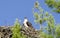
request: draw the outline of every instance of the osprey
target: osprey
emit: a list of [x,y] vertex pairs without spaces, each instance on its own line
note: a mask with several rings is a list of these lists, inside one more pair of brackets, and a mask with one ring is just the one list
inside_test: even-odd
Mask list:
[[31,23],[30,23],[26,17],[25,18],[23,24],[25,27],[29,27],[33,28]]

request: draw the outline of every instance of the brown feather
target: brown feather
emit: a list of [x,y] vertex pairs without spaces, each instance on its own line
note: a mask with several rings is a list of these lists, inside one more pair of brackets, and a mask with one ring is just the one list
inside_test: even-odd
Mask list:
[[34,28],[33,27],[32,24],[29,22],[25,23],[30,27]]

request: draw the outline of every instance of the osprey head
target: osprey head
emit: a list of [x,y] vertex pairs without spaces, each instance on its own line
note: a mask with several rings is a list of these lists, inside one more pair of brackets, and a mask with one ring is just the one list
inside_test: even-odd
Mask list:
[[26,16],[24,19],[24,22],[27,22],[28,20]]
[[28,25],[26,24],[28,21],[28,20],[25,16],[24,20],[23,25],[24,23],[24,26],[28,27]]

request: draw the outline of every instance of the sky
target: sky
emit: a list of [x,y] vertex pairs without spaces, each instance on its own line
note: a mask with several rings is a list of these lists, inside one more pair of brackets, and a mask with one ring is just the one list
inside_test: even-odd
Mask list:
[[[0,0],[0,26],[6,26],[11,25],[9,26],[13,25],[17,17],[20,21],[21,19],[21,23],[23,23],[24,17],[27,17],[28,19],[32,24],[34,28],[39,29],[40,28],[39,25],[37,25],[34,21],[33,12],[32,14],[32,9],[34,5],[34,4],[36,1],[37,0]],[[50,13],[54,16],[55,20],[56,23],[60,23],[60,14],[56,13],[51,11],[51,7],[50,9],[45,3],[44,0],[38,0],[38,1],[40,4],[40,6],[45,10],[43,11],[48,11]]]

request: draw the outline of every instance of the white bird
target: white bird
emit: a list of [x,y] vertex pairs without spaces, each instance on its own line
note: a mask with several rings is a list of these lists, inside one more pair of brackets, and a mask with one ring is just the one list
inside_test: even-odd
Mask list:
[[25,27],[29,27],[33,28],[31,23],[30,23],[26,17],[25,18],[23,24]]

